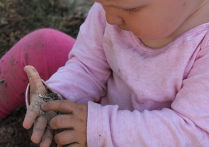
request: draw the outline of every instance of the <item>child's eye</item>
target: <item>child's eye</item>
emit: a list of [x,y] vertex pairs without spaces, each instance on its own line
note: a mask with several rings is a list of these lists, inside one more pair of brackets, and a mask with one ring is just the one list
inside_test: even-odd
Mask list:
[[127,9],[119,8],[120,10],[128,12],[134,12],[138,11],[138,8]]

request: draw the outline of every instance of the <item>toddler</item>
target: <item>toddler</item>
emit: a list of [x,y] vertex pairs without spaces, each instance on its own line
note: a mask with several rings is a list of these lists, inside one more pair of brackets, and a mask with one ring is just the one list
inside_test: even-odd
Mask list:
[[[53,137],[59,146],[80,147],[147,147],[202,147],[209,146],[209,16],[209,0],[94,0],[95,2],[81,28],[75,43],[73,38],[51,29],[44,29],[33,32],[18,42],[1,60],[1,73],[2,80],[0,94],[0,117],[3,117],[24,101],[24,91],[27,85],[27,77],[30,83],[30,90],[26,90],[26,103],[29,104],[23,125],[27,130],[33,126],[33,133],[31,139],[34,143],[40,143],[40,147],[49,147]],[[46,87],[50,88],[64,100],[52,101],[45,103],[41,96],[48,96],[49,92]],[[23,66],[28,76],[22,70]],[[58,130],[53,136],[54,130]],[[58,110],[61,114],[57,115]],[[34,67],[24,65],[33,65]]]

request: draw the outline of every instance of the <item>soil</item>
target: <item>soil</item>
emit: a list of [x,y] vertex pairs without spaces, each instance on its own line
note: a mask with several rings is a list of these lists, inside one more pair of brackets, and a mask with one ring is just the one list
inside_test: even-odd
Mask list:
[[[59,30],[76,38],[80,26],[85,19],[87,15],[89,10],[93,3],[91,0],[12,0],[0,0],[0,57],[4,55],[12,46],[24,36],[29,33],[37,29],[44,28],[53,28]],[[25,130],[22,126],[22,124],[26,110],[26,106],[24,105],[18,108],[11,114],[5,118],[0,121],[0,147],[39,147],[35,144],[33,144],[30,140],[32,130]],[[55,144],[50,146],[56,146]]]

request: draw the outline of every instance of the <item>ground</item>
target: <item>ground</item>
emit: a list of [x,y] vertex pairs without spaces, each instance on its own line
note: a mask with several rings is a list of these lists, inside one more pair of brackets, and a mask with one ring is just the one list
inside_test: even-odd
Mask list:
[[[93,3],[91,0],[28,0],[0,0],[0,57],[4,55],[14,44],[24,36],[34,30],[41,28],[53,28],[61,31],[74,37],[77,35],[80,25],[82,24],[86,17],[89,9]],[[30,140],[31,130],[25,130],[22,126],[22,124],[26,110],[25,105],[18,108],[11,114],[6,118],[0,121],[0,147],[36,147],[39,145],[33,144]]]

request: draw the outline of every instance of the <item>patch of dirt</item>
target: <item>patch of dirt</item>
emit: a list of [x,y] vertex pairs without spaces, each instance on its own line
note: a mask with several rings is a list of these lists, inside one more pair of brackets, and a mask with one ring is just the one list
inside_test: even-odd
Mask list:
[[72,37],[76,37],[78,31],[81,24],[85,19],[89,9],[93,3],[91,0],[0,0],[0,57],[4,54],[19,40],[24,36],[34,30],[41,28],[54,28],[59,30],[72,36]]
[[[76,38],[80,26],[85,19],[89,10],[93,3],[91,0],[0,0],[0,57],[4,55],[14,44],[27,34],[37,29],[44,28],[53,28],[61,31],[75,38]],[[0,147],[38,147],[38,145],[34,144],[30,141],[30,137],[32,132],[31,130],[25,130],[22,126],[22,124],[26,110],[25,104],[18,108],[11,114],[7,117],[1,120],[0,121]],[[52,147],[57,145],[53,144]]]

